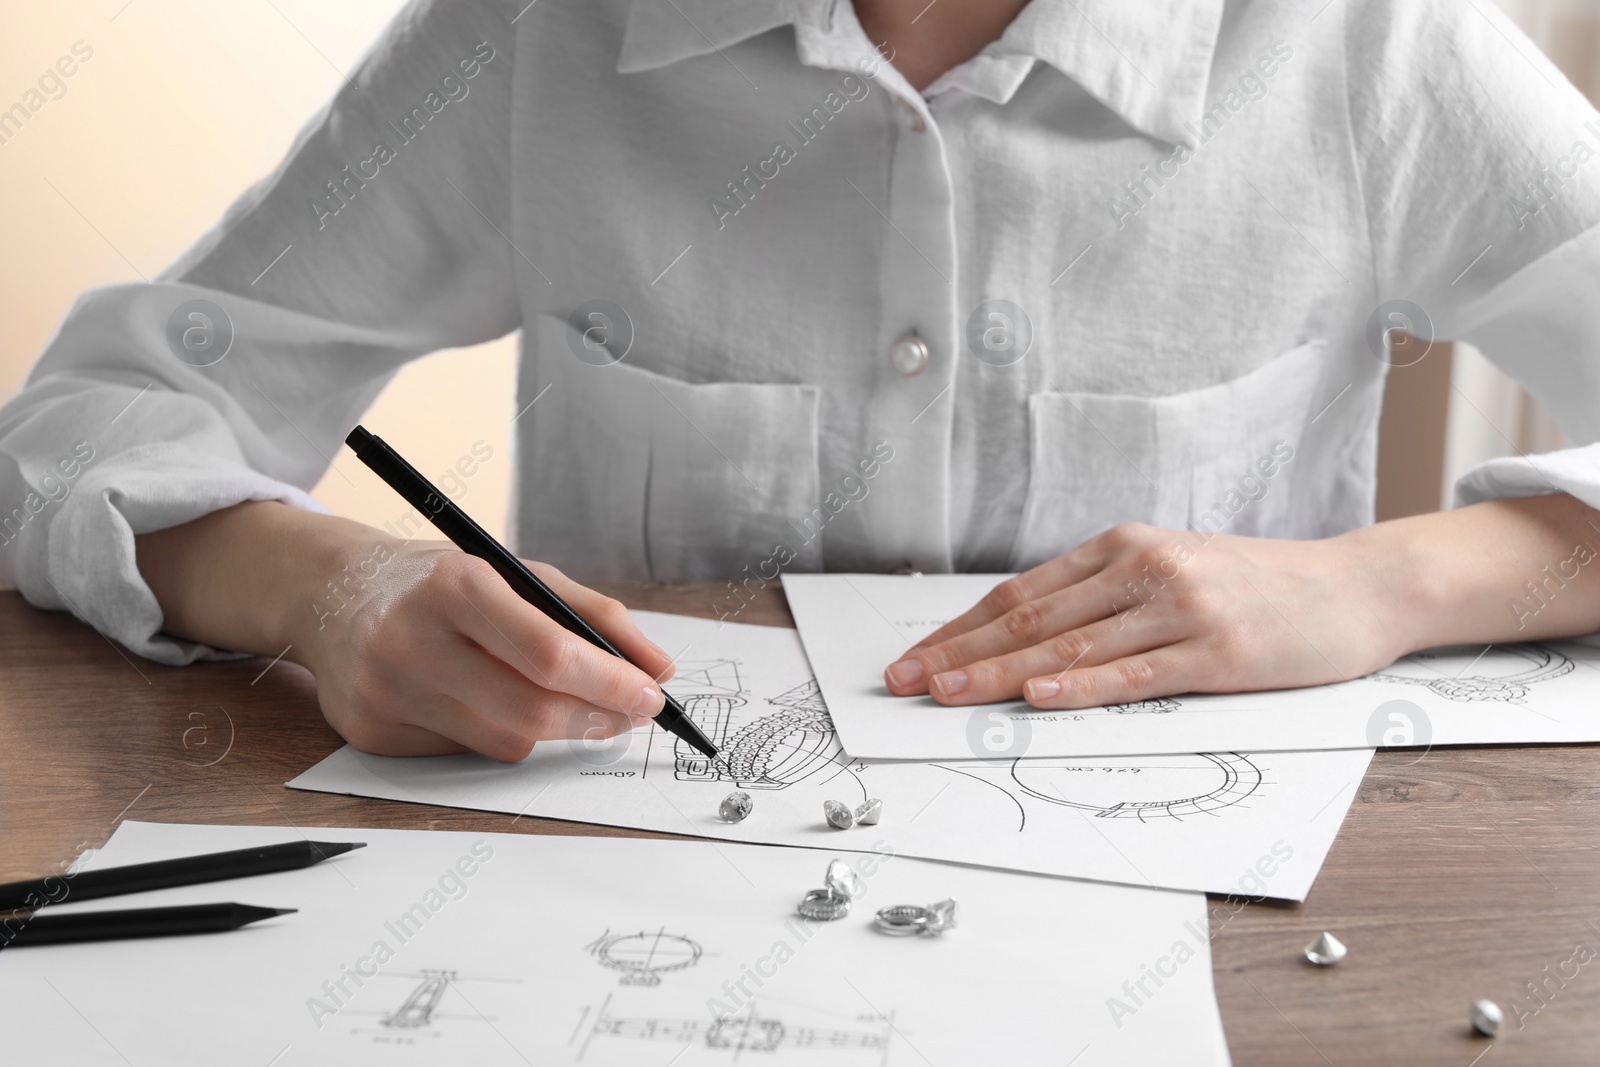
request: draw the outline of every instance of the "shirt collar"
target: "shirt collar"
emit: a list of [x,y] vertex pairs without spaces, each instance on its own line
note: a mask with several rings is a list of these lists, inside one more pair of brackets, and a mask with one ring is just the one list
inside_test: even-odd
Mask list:
[[[1184,124],[1200,125],[1225,0],[1032,0],[1000,37],[972,60],[941,76],[923,92],[929,96],[956,87],[1002,104],[1010,100],[1038,59],[1059,70],[1136,130],[1174,144],[1191,139]],[[794,25],[801,61],[819,66],[851,66],[870,51],[853,17],[838,18],[836,8],[850,0],[634,0],[629,12],[617,68],[622,74],[654,69],[690,57],[711,53],[779,26]]]
[[634,73],[658,68],[687,58],[705,55],[780,26],[794,25],[798,36],[802,29],[814,31],[831,26],[834,3],[849,0],[633,0],[628,14],[617,69],[619,73]]
[[[1223,10],[1224,0],[1032,0],[1000,37],[969,64],[947,73],[983,81],[987,73],[999,103],[1010,99],[1037,58],[1066,75],[1133,128],[1173,144],[1190,139],[1184,123],[1201,121]],[[991,96],[975,83],[970,90]]]

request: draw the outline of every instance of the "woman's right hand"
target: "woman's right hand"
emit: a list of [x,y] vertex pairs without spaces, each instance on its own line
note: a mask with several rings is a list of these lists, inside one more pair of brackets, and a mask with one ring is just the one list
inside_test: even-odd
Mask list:
[[[443,543],[412,543],[362,560],[375,574],[337,615],[323,615],[306,636],[307,655],[300,661],[315,674],[323,716],[345,739],[365,751],[391,755],[415,755],[472,750],[510,762],[526,757],[537,741],[561,738],[602,739],[649,722],[664,706],[659,683],[671,675],[672,658],[642,635],[621,603],[572,581],[552,566],[529,562],[532,571],[634,663],[616,657],[572,633],[514,592],[488,563]],[[324,611],[339,603],[322,597]]]
[[[399,542],[370,527],[273,503],[246,504],[137,539],[140,567],[166,613],[165,633],[228,648],[274,656],[288,644],[284,657],[313,672],[324,717],[350,744],[384,755],[425,755],[475,751],[509,762],[526,757],[538,741],[567,738],[591,741],[613,736],[650,720],[664,706],[660,683],[672,676],[672,658],[642,635],[621,603],[570,580],[553,567],[529,562],[533,571],[620,650],[631,663],[591,645],[518,596],[487,563],[440,542]],[[255,603],[266,609],[244,616],[229,607]]]

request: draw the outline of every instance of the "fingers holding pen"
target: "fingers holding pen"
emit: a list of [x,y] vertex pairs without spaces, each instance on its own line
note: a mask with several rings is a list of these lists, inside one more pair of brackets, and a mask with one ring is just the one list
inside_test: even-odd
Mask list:
[[675,675],[675,661],[670,654],[645,636],[625,606],[620,601],[574,581],[554,566],[534,561],[525,561],[531,570],[630,660],[660,683],[670,680]]
[[513,762],[525,759],[537,743],[561,739],[595,742],[622,734],[649,720],[597,706],[577,696],[536,685],[495,656],[464,641],[460,654],[448,657],[439,670],[438,683],[442,698],[421,724],[490,757]]
[[452,573],[445,579],[450,589],[442,604],[455,628],[540,689],[561,694],[630,719],[653,717],[661,711],[666,696],[651,674],[573,634],[511,590],[489,564],[474,557],[459,554],[447,566]]
[[[346,739],[364,751],[393,756],[440,755],[474,751],[512,763],[526,758],[538,743],[571,738],[590,744],[624,733],[647,720],[596,705],[579,696],[535,684],[506,661],[453,624],[439,626],[440,607],[424,598],[413,606],[419,610],[391,612],[373,624],[368,658],[354,669],[319,676],[319,698],[326,718]],[[505,655],[516,655],[507,645]]]

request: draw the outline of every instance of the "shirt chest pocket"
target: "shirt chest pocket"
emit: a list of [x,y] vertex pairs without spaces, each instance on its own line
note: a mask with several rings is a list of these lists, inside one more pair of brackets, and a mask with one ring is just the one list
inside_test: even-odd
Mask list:
[[738,577],[746,566],[755,574],[780,544],[796,546],[778,560],[785,570],[817,570],[818,542],[801,546],[789,523],[811,511],[819,496],[817,436],[819,389],[804,384],[725,382],[693,384],[633,364],[646,355],[639,340],[621,361],[581,359],[576,351],[593,352],[576,329],[558,316],[540,315],[521,391],[539,398],[519,419],[521,462],[518,479],[519,551],[587,580],[688,580]]
[[1323,342],[1312,342],[1291,350],[1242,377],[1199,390],[1153,397],[1063,392],[1036,393],[1029,398],[1030,483],[1012,552],[1012,567],[1024,570],[1066,551],[1119,522],[1138,521],[1165,528],[1266,536],[1287,536],[1296,528],[1291,474],[1303,475],[1304,461],[1296,466],[1299,442],[1317,413],[1311,407],[1322,391],[1325,363]]

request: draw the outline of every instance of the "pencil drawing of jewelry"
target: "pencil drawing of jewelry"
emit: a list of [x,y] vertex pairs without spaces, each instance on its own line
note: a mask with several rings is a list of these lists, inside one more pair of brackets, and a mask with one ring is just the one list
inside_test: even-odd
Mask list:
[[743,789],[784,789],[835,763],[843,751],[815,680],[811,679],[765,701],[775,710],[751,716],[744,710],[751,696],[741,680],[737,662],[728,659],[679,664],[679,676],[668,685],[676,690],[688,716],[714,741],[721,753],[713,760],[682,744],[675,746],[675,777],[681,781],[729,782]]
[[1575,663],[1562,653],[1546,646],[1533,644],[1491,646],[1478,651],[1464,667],[1452,674],[1446,666],[1447,661],[1466,657],[1472,649],[1442,648],[1413,654],[1370,676],[1374,680],[1424,686],[1440,696],[1458,702],[1495,701],[1518,703],[1526,697],[1531,685],[1567,674],[1575,669]]
[[701,945],[686,936],[666,933],[663,927],[655,932],[641,931],[613,936],[604,936],[592,945],[592,954],[601,966],[621,972],[621,984],[628,986],[656,986],[660,984],[662,974],[684,970],[696,964],[703,953]]

